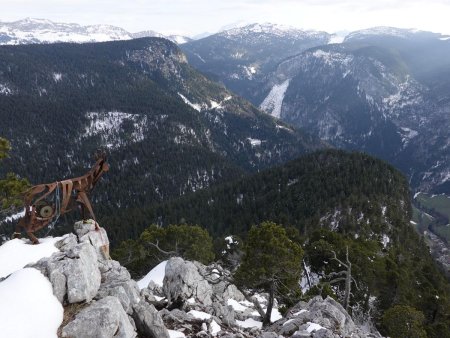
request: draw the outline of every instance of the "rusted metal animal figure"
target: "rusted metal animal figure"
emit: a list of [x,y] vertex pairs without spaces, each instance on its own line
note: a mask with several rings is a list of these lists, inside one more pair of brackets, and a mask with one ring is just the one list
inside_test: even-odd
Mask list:
[[[95,221],[95,217],[88,195],[100,179],[103,173],[109,171],[109,166],[106,162],[106,154],[97,152],[95,156],[96,162],[89,172],[81,177],[45,184],[36,185],[27,190],[24,194],[25,215],[19,220],[14,233],[14,238],[21,236],[21,230],[24,229],[34,245],[40,243],[34,234],[34,232],[50,225],[54,225],[59,217],[61,215],[80,207],[83,219],[85,219],[86,209]],[[98,230],[98,224],[96,223],[96,230]]]

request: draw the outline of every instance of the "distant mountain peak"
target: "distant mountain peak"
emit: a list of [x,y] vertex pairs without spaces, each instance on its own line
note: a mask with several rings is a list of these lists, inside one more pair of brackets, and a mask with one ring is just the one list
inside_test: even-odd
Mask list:
[[377,36],[375,35],[383,36],[387,36],[403,38],[408,38],[412,36],[417,33],[422,33],[422,31],[415,29],[410,29],[400,28],[385,26],[379,26],[355,31],[354,31],[346,36],[345,41],[352,39],[356,39],[365,37],[370,36]]
[[189,37],[175,36],[166,36],[160,33],[150,30],[136,33],[131,33],[122,28],[116,26],[105,24],[100,24],[83,26],[76,23],[62,23],[56,22],[46,19],[33,18],[27,17],[27,18],[11,22],[0,22],[0,44],[5,45],[13,45],[43,43],[70,42],[78,43],[126,40],[142,37],[160,37],[165,38],[179,44],[189,41]]
[[248,24],[244,26],[240,26],[223,31],[217,34],[225,36],[239,36],[253,34],[268,34],[281,36],[292,35],[296,36],[301,35],[315,35],[322,32],[304,30],[294,27],[290,26],[271,23],[265,22],[267,23],[256,23]]

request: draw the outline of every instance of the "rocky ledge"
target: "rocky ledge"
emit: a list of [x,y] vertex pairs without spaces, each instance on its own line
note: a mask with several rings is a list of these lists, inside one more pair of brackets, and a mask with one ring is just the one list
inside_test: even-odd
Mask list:
[[235,285],[226,282],[219,276],[225,271],[216,265],[206,266],[197,262],[186,261],[178,257],[174,257],[165,262],[164,277],[161,284],[150,279],[148,285],[139,288],[126,269],[109,257],[107,233],[102,229],[95,231],[93,222],[78,222],[75,226],[75,234],[67,235],[55,244],[59,251],[28,266],[39,270],[51,283],[54,295],[64,307],[64,319],[57,336],[75,338],[105,338],[110,337],[129,338],[138,337],[161,338],[192,337],[221,337],[232,338],[255,337],[265,338],[298,337],[332,338],[343,337],[380,337],[376,334],[366,333],[354,323],[352,319],[339,303],[330,298],[323,299],[319,297],[311,299],[308,303],[300,302],[287,312],[284,318],[275,306],[272,316],[272,325],[263,328],[259,314],[254,305],[255,297],[264,309],[267,300],[263,293],[245,297]]

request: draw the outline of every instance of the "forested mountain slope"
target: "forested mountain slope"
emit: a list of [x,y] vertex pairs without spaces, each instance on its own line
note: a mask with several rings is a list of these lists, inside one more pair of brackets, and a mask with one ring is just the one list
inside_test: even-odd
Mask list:
[[102,147],[107,150],[111,169],[94,193],[94,205],[99,205],[99,216],[116,209],[143,205],[164,200],[206,187],[216,182],[225,181],[293,158],[307,151],[324,146],[317,139],[298,132],[268,116],[221,86],[207,79],[188,65],[185,57],[176,45],[167,40],[158,38],[145,38],[136,40],[86,44],[69,44],[0,46],[0,135],[10,140],[13,150],[1,169],[2,174],[11,170],[36,183],[59,180],[83,174],[93,162],[91,156],[95,149]]
[[303,156],[282,166],[267,170],[239,180],[184,196],[176,200],[149,208],[127,211],[140,231],[147,225],[153,223],[164,225],[186,222],[190,224],[199,224],[207,229],[215,236],[230,234],[245,234],[252,225],[267,220],[297,227],[304,235],[320,226],[344,233],[350,233],[382,241],[384,236],[397,236],[395,224],[408,224],[411,217],[409,190],[405,178],[396,170],[385,162],[360,153],[348,153],[336,150],[328,150]]

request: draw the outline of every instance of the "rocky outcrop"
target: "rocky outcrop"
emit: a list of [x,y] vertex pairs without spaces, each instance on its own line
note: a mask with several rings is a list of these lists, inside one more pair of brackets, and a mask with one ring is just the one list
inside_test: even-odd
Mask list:
[[323,299],[319,295],[308,302],[300,302],[288,311],[286,318],[281,319],[266,330],[272,332],[283,337],[296,337],[329,338],[350,337],[357,338],[382,337],[378,335],[365,333],[359,328],[355,324],[350,316],[340,304],[330,297]]
[[169,334],[157,310],[142,297],[136,282],[132,280],[128,271],[116,261],[110,259],[108,249],[109,241],[105,230],[101,228],[96,230],[94,221],[78,222],[74,226],[76,235],[72,234],[67,235],[55,244],[60,251],[29,266],[40,270],[51,282],[54,295],[64,305],[83,302],[89,303],[75,317],[71,322],[65,324],[62,330],[62,337],[80,338],[97,337],[106,338],[113,337],[132,338],[137,336],[144,337],[169,338]]
[[212,306],[212,301],[211,297],[213,292],[211,286],[199,272],[200,264],[186,261],[179,257],[175,257],[168,260],[165,270],[165,275],[163,283],[163,292],[169,303],[169,305],[175,302],[183,302],[191,298],[200,303],[206,306]]
[[169,338],[169,335],[164,323],[161,318],[158,312],[153,305],[147,303],[143,301],[133,306],[133,317],[135,321],[136,325],[140,332],[144,337],[153,338]]
[[101,276],[98,264],[96,251],[94,247],[87,243],[78,243],[75,236],[71,234],[66,236],[62,241],[56,243],[56,246],[60,249],[59,253],[54,254],[49,258],[42,259],[35,264],[29,266],[39,269],[45,276],[47,276],[52,284],[54,294],[62,304],[66,297],[69,303],[74,303],[84,301],[91,301],[97,293],[99,289],[101,281]]
[[94,303],[77,314],[76,318],[62,329],[62,337],[79,338],[108,338],[112,337],[123,338],[133,338],[137,335],[127,315],[116,297],[108,296]]
[[[65,322],[61,328],[61,337],[82,338],[96,337],[105,338],[113,337],[132,338],[136,337],[163,338],[170,338],[168,329],[176,331],[186,337],[257,338],[278,338],[289,337],[334,338],[343,337],[364,338],[380,336],[364,333],[353,321],[350,316],[339,303],[330,298],[315,297],[308,302],[300,302],[287,312],[284,319],[275,306],[271,320],[273,324],[262,329],[262,320],[249,296],[244,296],[224,275],[229,276],[229,272],[215,264],[209,266],[175,257],[167,260],[162,288],[151,281],[146,288],[141,290],[125,268],[118,262],[110,259],[105,249],[108,242],[106,231],[95,229],[95,222],[77,222],[75,228],[76,235],[72,234],[66,236],[54,245],[60,250],[50,257],[42,259],[31,266],[41,271],[51,282],[54,294],[61,303],[67,307],[72,303],[85,303],[70,322]],[[263,294],[253,294],[264,311],[267,305],[267,297]]]

